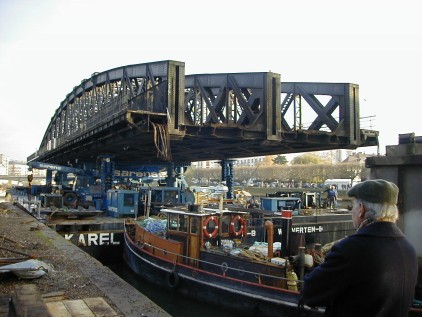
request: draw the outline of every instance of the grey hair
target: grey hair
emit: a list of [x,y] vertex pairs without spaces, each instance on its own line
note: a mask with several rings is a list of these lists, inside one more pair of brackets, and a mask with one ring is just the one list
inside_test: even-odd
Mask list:
[[376,203],[370,202],[357,198],[355,200],[355,204],[357,205],[361,203],[365,206],[366,211],[365,215],[365,219],[371,219],[375,221],[376,221],[382,218],[389,218],[394,220],[394,221],[398,219],[398,210],[397,205],[393,204],[381,203]]

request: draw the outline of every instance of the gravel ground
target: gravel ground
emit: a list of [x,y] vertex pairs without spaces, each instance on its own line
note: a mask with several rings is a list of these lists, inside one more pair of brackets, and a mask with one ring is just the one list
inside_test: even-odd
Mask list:
[[64,297],[71,300],[95,297],[103,297],[116,312],[120,313],[118,309],[106,298],[104,293],[91,281],[89,277],[83,275],[76,265],[64,254],[64,251],[55,248],[51,241],[42,234],[42,230],[50,230],[43,225],[32,219],[27,217],[23,217],[20,213],[16,211],[16,207],[8,203],[0,203],[0,261],[4,258],[26,258],[22,253],[29,255],[52,266],[53,269],[40,278],[27,280],[25,279],[20,279],[12,273],[0,273],[0,295],[12,294],[13,290],[16,285],[29,283],[36,284],[40,293],[45,294],[56,292],[60,292],[64,293]]

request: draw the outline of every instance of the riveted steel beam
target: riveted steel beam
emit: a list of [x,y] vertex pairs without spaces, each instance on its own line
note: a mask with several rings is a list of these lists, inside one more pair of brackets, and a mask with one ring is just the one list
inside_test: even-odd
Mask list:
[[322,83],[280,83],[280,75],[271,72],[255,73],[200,74],[184,76],[185,67],[183,62],[164,61],[119,67],[100,73],[94,73],[89,79],[85,79],[69,93],[54,114],[44,136],[39,150],[27,159],[63,164],[70,160],[92,162],[100,155],[113,155],[118,161],[135,163],[187,162],[216,159],[222,160],[230,158],[338,149],[354,149],[361,146],[378,145],[378,131],[360,129],[359,112],[359,86],[354,84]]

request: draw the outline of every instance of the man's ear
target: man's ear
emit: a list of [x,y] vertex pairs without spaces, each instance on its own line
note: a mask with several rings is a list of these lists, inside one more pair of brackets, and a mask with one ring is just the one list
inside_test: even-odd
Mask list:
[[366,210],[364,204],[360,203],[359,208],[359,212],[358,214],[359,218],[364,219],[365,213],[366,215]]

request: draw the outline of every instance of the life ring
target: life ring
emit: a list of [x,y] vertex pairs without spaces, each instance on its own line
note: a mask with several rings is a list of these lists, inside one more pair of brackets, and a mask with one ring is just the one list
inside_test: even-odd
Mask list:
[[180,283],[180,279],[176,271],[174,270],[173,270],[166,273],[166,284],[168,288],[173,289],[177,288],[178,287]]
[[[230,224],[230,231],[232,235],[238,236],[242,235],[244,229],[245,223],[244,219],[239,215],[235,216],[232,216]],[[237,223],[237,226],[235,226],[235,223]],[[236,230],[236,227],[238,227],[238,230]]]
[[[214,238],[217,236],[218,232],[218,227],[219,229],[218,222],[218,218],[213,216],[207,217],[203,224],[203,231],[204,235],[208,238]],[[210,233],[208,230],[208,223],[211,222],[212,220],[215,224],[214,230]]]

